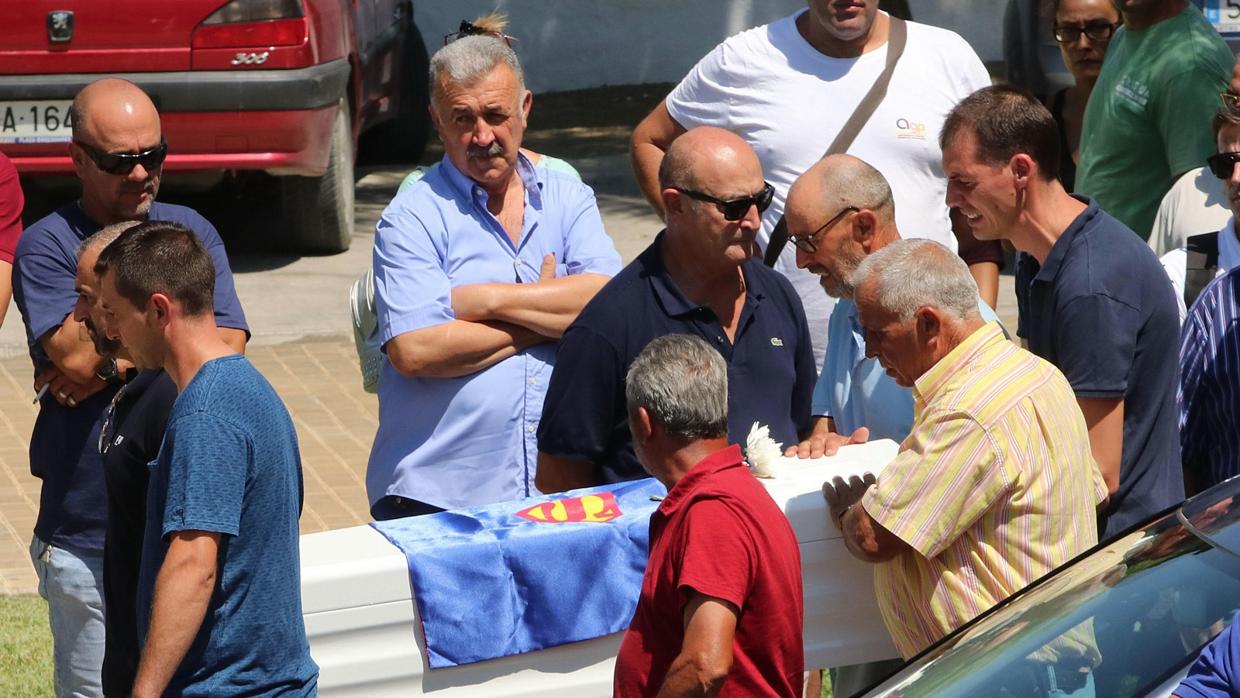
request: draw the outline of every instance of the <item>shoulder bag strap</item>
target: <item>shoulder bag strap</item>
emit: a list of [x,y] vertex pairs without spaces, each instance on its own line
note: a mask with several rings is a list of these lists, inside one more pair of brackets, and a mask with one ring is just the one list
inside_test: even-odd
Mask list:
[[[822,157],[846,152],[854,140],[885,96],[896,65],[904,50],[907,38],[907,29],[904,20],[890,15],[889,36],[885,69],[871,87]],[[764,255],[764,263],[768,266],[773,266],[788,242],[787,228],[785,219],[782,215],[772,231],[767,249]]]

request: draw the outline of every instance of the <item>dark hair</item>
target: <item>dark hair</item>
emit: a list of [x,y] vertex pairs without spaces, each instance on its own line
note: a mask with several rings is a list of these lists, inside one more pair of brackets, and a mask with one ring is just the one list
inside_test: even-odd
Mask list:
[[1027,154],[1038,164],[1042,179],[1049,181],[1058,178],[1060,160],[1058,128],[1052,116],[1043,104],[1027,91],[1011,85],[996,85],[980,89],[957,104],[948,115],[940,135],[940,147],[945,149],[965,128],[976,137],[978,159],[993,165],[1005,164],[1017,153]]
[[101,279],[108,270],[114,272],[114,282],[119,294],[138,308],[144,308],[153,293],[162,293],[178,303],[187,316],[196,317],[213,311],[215,271],[212,259],[194,233],[183,225],[173,222],[152,221],[141,223],[123,232],[101,252],[94,270]]

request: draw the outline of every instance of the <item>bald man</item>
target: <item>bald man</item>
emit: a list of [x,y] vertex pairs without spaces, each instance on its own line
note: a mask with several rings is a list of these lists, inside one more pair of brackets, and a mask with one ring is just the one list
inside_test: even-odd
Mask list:
[[90,84],[76,96],[72,106],[73,140],[68,149],[82,186],[80,197],[27,228],[18,245],[13,270],[14,298],[24,321],[40,407],[30,442],[30,471],[42,480],[40,506],[30,550],[40,581],[40,590],[48,602],[54,649],[56,695],[101,695],[100,675],[104,646],[102,564],[107,508],[103,471],[98,446],[100,416],[119,388],[126,365],[98,354],[84,323],[72,316],[78,295],[75,285],[78,249],[82,242],[106,225],[128,220],[177,221],[194,230],[211,254],[215,267],[215,313],[222,335],[236,351],[243,351],[248,330],[221,239],[212,225],[191,209],[155,202],[167,148],[163,140],[159,116],[149,97],[133,83],[109,77]]
[[[866,257],[900,239],[892,190],[882,173],[858,157],[842,154],[824,157],[795,181],[788,194],[786,216],[791,244],[795,246],[797,266],[818,275],[823,290],[838,301],[829,319],[826,358],[813,394],[813,432],[797,449],[789,448],[787,453],[810,457],[833,454],[839,446],[872,438],[903,441],[913,424],[913,395],[889,376],[875,358],[868,358],[854,299],[853,272]],[[998,321],[994,311],[979,298],[979,310],[985,322]]]
[[770,204],[773,192],[751,147],[736,135],[717,127],[694,128],[671,144],[659,170],[660,193],[666,212],[666,227],[643,253],[616,276],[589,302],[561,340],[538,431],[537,488],[545,493],[647,476],[633,452],[625,405],[624,379],[630,364],[650,339],[672,332],[701,336],[725,358],[728,375],[728,440],[742,443],[754,421],[768,425],[775,440],[795,444],[808,429],[811,393],[816,375],[809,332],[800,299],[788,280],[750,255],[762,213]]

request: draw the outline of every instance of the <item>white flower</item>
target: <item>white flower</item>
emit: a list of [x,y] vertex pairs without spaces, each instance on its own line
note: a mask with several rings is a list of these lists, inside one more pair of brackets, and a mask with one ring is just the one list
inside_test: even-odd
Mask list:
[[774,441],[770,436],[770,431],[768,427],[755,422],[751,428],[746,440],[745,454],[752,473],[757,477],[768,478],[777,478],[783,470],[784,458],[782,451],[782,444]]

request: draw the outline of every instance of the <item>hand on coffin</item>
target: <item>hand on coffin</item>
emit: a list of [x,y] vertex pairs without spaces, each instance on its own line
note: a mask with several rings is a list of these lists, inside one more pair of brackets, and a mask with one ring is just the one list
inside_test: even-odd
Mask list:
[[876,477],[871,473],[867,473],[862,477],[852,475],[846,481],[839,476],[823,484],[822,491],[827,502],[832,520],[842,531],[842,518],[853,505],[860,500],[865,491],[876,482]]

